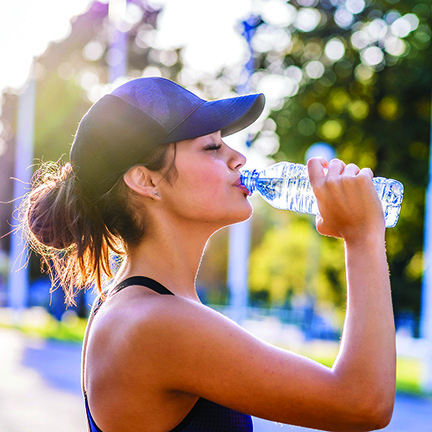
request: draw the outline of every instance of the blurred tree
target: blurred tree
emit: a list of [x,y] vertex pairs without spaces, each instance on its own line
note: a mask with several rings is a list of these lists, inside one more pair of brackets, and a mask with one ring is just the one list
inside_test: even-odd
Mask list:
[[[329,142],[336,150],[338,157],[345,161],[371,167],[377,175],[399,179],[405,186],[405,196],[400,219],[396,228],[387,231],[387,244],[396,316],[408,312],[418,315],[421,288],[424,196],[428,175],[432,55],[430,49],[431,27],[431,0],[415,2],[407,0],[295,0],[289,3],[271,0],[261,12],[263,23],[254,36],[257,70],[253,77],[255,89],[265,92],[272,110],[270,117],[275,122],[280,148],[267,155],[276,159],[303,163],[305,153],[310,145],[319,141]],[[300,243],[296,243],[297,231],[288,228],[283,233],[269,232],[253,256],[259,255],[260,277],[251,275],[251,286],[265,286],[265,277],[271,298],[280,298],[282,291],[289,292],[294,276],[302,278],[297,283],[304,287],[304,273],[299,256],[306,254]],[[279,242],[283,253],[297,263],[291,270],[276,268],[278,260],[274,253]],[[285,275],[285,282],[278,285],[270,276],[276,274]],[[328,273],[331,262],[321,263],[322,275]],[[323,259],[332,252],[323,242]],[[278,14],[269,14],[269,7],[278,8]],[[339,289],[340,278],[336,277],[334,288]],[[260,149],[265,148],[259,141],[259,134],[257,140]],[[296,221],[294,227],[301,227]]]
[[[79,121],[94,101],[111,90],[114,84],[108,82],[108,61],[115,61],[115,55],[109,55],[111,31],[107,2],[94,1],[85,13],[72,19],[72,30],[64,40],[51,43],[43,54],[35,59],[34,73],[37,84],[35,139],[34,157],[36,167],[39,160],[57,160],[63,155],[63,160],[68,160],[69,150]],[[122,31],[127,32],[128,66],[128,75],[125,79],[146,75],[159,75],[174,79],[181,69],[181,60],[179,51],[158,50],[155,40],[157,17],[160,11],[149,6],[145,0],[128,0],[126,18],[122,25]],[[15,154],[14,130],[15,132],[17,97],[15,89],[6,89],[3,94],[0,128],[0,201],[5,202],[12,198],[13,181],[12,180]],[[12,204],[1,204],[1,230],[0,237],[10,230]],[[40,276],[38,258],[32,256],[30,263],[32,280]],[[8,235],[0,244],[1,249],[8,250]]]

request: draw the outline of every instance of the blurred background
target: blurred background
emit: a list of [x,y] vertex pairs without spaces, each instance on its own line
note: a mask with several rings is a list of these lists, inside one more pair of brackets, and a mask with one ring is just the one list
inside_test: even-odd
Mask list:
[[[38,258],[28,250],[17,227],[17,208],[39,160],[66,160],[78,122],[93,102],[126,80],[143,76],[161,76],[173,79],[207,100],[243,93],[264,92],[268,101],[264,113],[251,128],[226,140],[248,157],[246,168],[261,169],[277,161],[303,162],[318,148],[347,162],[372,168],[376,176],[395,178],[404,184],[405,194],[398,226],[387,230],[386,237],[397,331],[398,361],[398,396],[394,419],[387,429],[392,431],[429,430],[432,419],[432,272],[428,259],[432,242],[432,216],[429,205],[432,75],[432,0],[216,0],[113,0],[109,1],[24,0],[0,4],[0,115],[0,431],[85,430],[79,379],[80,345],[94,292],[80,293],[75,307],[66,308],[61,289],[54,289]],[[254,215],[251,221],[216,233],[207,247],[197,282],[202,301],[224,312],[263,339],[331,365],[337,353],[345,309],[344,243],[317,235],[313,217],[273,209],[260,198],[253,196]],[[256,424],[257,431],[275,430],[281,426],[264,422]]]

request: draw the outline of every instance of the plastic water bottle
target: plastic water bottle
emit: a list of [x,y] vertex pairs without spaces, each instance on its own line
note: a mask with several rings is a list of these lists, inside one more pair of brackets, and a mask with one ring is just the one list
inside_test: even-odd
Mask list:
[[[311,187],[309,181],[307,169],[305,165],[286,162],[281,162],[275,164],[260,172],[256,170],[249,171],[244,169],[241,174],[241,182],[252,194],[256,189],[264,199],[275,208],[316,215],[320,213]],[[379,177],[373,178],[374,186],[381,201],[384,213],[386,227],[394,227],[398,221],[404,190],[402,183],[396,180]]]

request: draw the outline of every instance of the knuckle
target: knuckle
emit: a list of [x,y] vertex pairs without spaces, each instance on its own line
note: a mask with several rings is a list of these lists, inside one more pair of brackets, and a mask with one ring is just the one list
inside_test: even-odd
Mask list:
[[338,187],[339,181],[340,183],[340,178],[334,177],[327,177],[326,182],[326,186],[331,190],[333,190]]
[[359,175],[358,178],[359,183],[364,187],[368,187],[372,184],[371,177],[368,175]]
[[345,187],[346,186],[351,187],[355,186],[358,182],[358,178],[357,177],[352,175],[353,176],[345,176],[342,181],[343,181]]

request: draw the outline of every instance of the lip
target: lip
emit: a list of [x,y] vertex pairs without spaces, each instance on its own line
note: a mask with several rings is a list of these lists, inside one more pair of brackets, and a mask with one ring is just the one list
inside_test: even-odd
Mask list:
[[236,182],[232,185],[238,188],[243,191],[243,193],[250,197],[251,193],[241,182],[239,177]]

